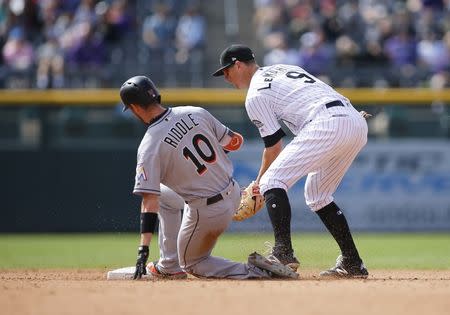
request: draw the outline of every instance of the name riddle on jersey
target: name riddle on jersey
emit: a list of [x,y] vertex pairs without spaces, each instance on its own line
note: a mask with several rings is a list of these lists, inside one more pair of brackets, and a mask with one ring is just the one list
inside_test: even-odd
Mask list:
[[187,115],[189,119],[187,122],[182,118],[174,124],[172,128],[171,127],[163,141],[175,148],[176,148],[179,143],[187,133],[195,127],[199,125],[200,124],[196,122],[192,116],[192,114]]

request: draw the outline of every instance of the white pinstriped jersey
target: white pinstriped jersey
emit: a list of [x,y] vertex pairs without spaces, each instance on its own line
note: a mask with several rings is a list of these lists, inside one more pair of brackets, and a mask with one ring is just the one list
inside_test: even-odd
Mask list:
[[[261,177],[259,183],[262,195],[270,189],[281,188],[287,191],[303,176],[307,175],[305,186],[305,201],[312,210],[317,211],[333,201],[333,195],[350,165],[367,141],[367,125],[365,120],[344,96],[300,67],[288,65],[275,65],[258,69],[251,81],[246,101],[246,109],[249,117],[258,128],[262,138],[273,135],[281,128],[280,120],[297,136],[287,144]],[[342,101],[338,105],[327,108],[325,105],[334,101]]]
[[321,109],[324,104],[337,100],[348,102],[348,100],[329,86],[300,67],[291,65],[278,64],[271,66],[259,68],[252,78],[247,95],[245,104],[248,115],[251,121],[258,127],[261,137],[265,137],[273,134],[281,128],[279,121],[283,121],[288,128],[296,135],[297,135],[307,121],[308,121]]

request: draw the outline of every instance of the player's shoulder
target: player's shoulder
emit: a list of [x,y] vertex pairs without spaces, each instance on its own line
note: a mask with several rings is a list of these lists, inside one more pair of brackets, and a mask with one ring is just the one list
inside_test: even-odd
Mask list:
[[268,66],[260,67],[256,73],[255,72],[255,77],[258,79],[273,78],[279,76],[281,76],[290,71],[296,71],[294,70],[305,72],[305,70],[299,66],[298,65],[280,64],[275,64]]
[[174,113],[177,114],[195,113],[199,113],[201,114],[206,112],[206,109],[196,106],[177,106],[179,107],[174,107],[172,108]]
[[212,115],[208,110],[202,107],[196,106],[181,106],[183,107],[179,108],[178,113],[184,115],[189,115],[195,117],[206,119],[210,118]]
[[142,156],[156,154],[154,153],[158,152],[160,136],[160,132],[150,132],[148,129],[147,131],[143,137],[138,148],[138,156]]
[[263,94],[265,89],[266,90],[270,89],[272,83],[286,73],[295,69],[300,69],[299,67],[290,65],[280,64],[274,65],[261,67],[255,72],[250,83],[249,91],[254,94],[258,94],[259,91],[262,91]]
[[256,71],[251,80],[248,90],[246,98],[246,107],[251,106],[255,103],[260,103],[264,98],[269,97],[272,86],[274,77],[272,76],[273,72],[271,70],[276,66],[264,66],[266,67],[261,67]]
[[263,90],[270,88],[270,82],[267,81],[267,78],[264,73],[266,72],[267,68],[268,67],[260,67],[254,74],[250,82],[250,83],[247,94],[246,101],[248,102],[257,97],[261,94]]

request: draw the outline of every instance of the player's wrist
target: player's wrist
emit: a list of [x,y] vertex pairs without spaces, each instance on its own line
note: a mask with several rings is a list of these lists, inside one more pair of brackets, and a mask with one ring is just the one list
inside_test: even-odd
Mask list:
[[158,222],[158,217],[157,213],[153,212],[142,212],[140,215],[140,230],[141,234],[150,233],[154,233],[156,226]]

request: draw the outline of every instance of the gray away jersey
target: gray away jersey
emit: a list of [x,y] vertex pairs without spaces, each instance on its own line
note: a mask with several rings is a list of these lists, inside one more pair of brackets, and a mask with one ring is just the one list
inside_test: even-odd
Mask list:
[[133,192],[137,194],[146,193],[160,194],[160,182],[176,192],[187,202],[200,198],[210,197],[223,189],[229,184],[233,170],[231,162],[221,146],[228,144],[231,138],[229,134],[230,130],[204,109],[199,107],[183,106],[168,109],[161,118],[151,124],[142,140],[138,150],[135,184]]
[[332,88],[300,67],[291,65],[278,64],[271,66],[259,68],[252,78],[246,99],[246,110],[251,121],[256,125],[259,130],[261,137],[272,135],[281,128],[279,121],[283,121],[292,132],[297,135],[307,121],[309,121],[322,107],[326,103],[337,100],[348,101],[347,99]]

